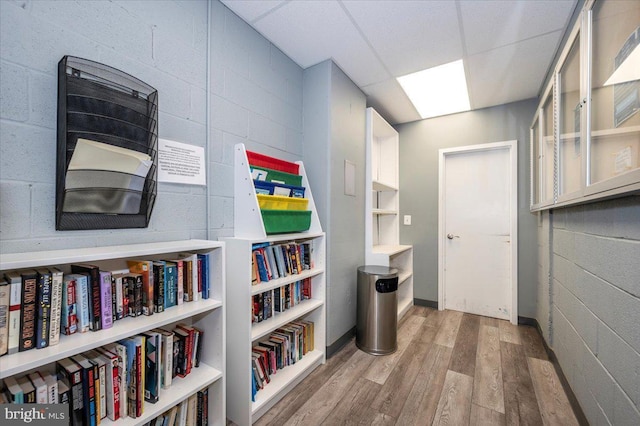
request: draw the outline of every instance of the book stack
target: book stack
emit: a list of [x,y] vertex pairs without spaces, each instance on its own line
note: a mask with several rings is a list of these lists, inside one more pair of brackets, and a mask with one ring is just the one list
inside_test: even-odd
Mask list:
[[57,345],[61,335],[65,336],[111,328],[117,322],[129,317],[148,316],[185,303],[209,298],[210,264],[208,254],[182,253],[177,258],[159,261],[143,260],[127,260],[127,268],[115,270],[105,270],[90,264],[68,264],[68,273],[63,273],[61,268],[54,267],[8,271],[0,281],[0,356]]
[[314,350],[314,322],[303,320],[297,320],[289,323],[271,333],[266,340],[257,342],[252,348],[252,371],[253,387],[255,390],[251,398],[255,401],[255,393],[264,388],[278,371],[301,360],[305,354]]
[[208,400],[209,402],[208,388],[204,388],[152,420],[147,424],[151,426],[208,426]]
[[302,243],[291,242],[280,244],[264,243],[254,244],[252,248],[252,285],[255,285],[272,280],[302,273],[305,270],[313,269],[312,252],[312,244],[308,242]]
[[274,315],[281,313],[299,304],[304,300],[312,299],[312,289],[311,278],[305,278],[305,279],[281,286],[275,289],[252,296],[252,322],[261,322],[270,318]]

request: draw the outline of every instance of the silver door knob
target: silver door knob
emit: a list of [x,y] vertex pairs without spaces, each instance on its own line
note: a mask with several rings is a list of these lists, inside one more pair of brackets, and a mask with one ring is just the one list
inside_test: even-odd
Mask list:
[[453,235],[452,233],[448,233],[450,234],[447,234],[447,238],[451,240],[455,238],[461,238],[457,235]]

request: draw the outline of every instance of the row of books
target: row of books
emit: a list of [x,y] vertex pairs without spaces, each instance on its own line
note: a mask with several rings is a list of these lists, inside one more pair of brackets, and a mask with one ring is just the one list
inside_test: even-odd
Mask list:
[[0,355],[11,354],[36,348],[40,349],[58,344],[61,334],[66,335],[111,328],[114,322],[126,318],[162,312],[166,309],[187,302],[209,298],[209,263],[208,254],[198,254],[184,253],[174,260],[127,260],[128,269],[105,270],[95,265],[85,264],[71,264],[69,275],[56,267],[6,272],[0,282]]
[[262,282],[267,282],[271,280],[301,273],[303,270],[307,270],[313,268],[312,253],[312,247],[311,243],[300,243],[293,242],[281,244],[261,243],[252,245],[252,285],[256,285]]
[[255,401],[255,394],[269,383],[273,375],[277,374],[277,371],[294,364],[300,360],[309,352],[314,350],[314,325],[313,321],[300,320],[289,323],[271,333],[267,339],[259,342],[252,347],[252,400]]
[[181,403],[173,407],[154,419],[144,424],[144,426],[208,426],[208,388],[204,388],[181,402]]
[[312,298],[312,287],[311,278],[307,278],[253,296],[252,309],[252,323],[259,322],[270,318],[276,313],[280,313],[295,306],[305,300]]
[[154,403],[158,402],[161,389],[169,389],[175,377],[186,377],[192,369],[199,366],[200,353],[204,336],[203,331],[185,324],[178,324],[174,330],[156,329],[120,341],[60,360],[56,364],[56,375],[38,372],[21,377],[9,377],[4,379],[4,399],[10,403],[60,403],[69,404],[70,424],[95,426],[107,417],[112,421],[126,417],[138,418],[143,414],[145,402]]

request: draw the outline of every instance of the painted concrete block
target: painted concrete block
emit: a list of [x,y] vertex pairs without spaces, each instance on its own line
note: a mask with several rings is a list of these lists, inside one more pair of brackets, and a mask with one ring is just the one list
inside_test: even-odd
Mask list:
[[250,66],[249,53],[244,46],[239,46],[229,40],[225,34],[224,42],[222,46],[221,59],[224,66],[234,72],[239,74],[244,77],[250,78]]
[[270,108],[272,112],[272,116],[273,120],[295,130],[302,130],[302,111],[299,109],[276,97],[271,97],[270,102]]
[[598,348],[597,341],[598,343],[598,319],[586,306],[579,301],[577,301],[577,320],[573,324],[581,338],[585,342],[592,352],[597,354]]
[[55,179],[52,175],[48,184],[39,183],[33,184],[32,191],[32,207],[31,216],[32,220],[31,231],[33,236],[42,237],[52,237],[56,235],[55,226],[55,193],[56,189],[55,184]]
[[640,298],[640,270],[637,266],[640,255],[640,241],[635,241],[607,238],[583,234],[575,234],[576,263],[600,278]]
[[627,239],[640,240],[640,220],[638,219],[640,216],[640,197],[629,197],[614,201],[615,208],[613,208],[614,226],[614,230],[613,235],[618,237]]
[[573,260],[575,257],[575,234],[569,231],[557,229],[554,229],[553,242],[553,252],[558,254],[569,260]]
[[[29,71],[29,88],[28,92],[29,104],[29,124],[40,126],[55,130],[57,127],[57,75],[53,76],[36,71]],[[27,92],[22,95],[25,96]]]
[[[172,34],[154,34],[153,39],[153,55],[154,63],[158,68],[163,70],[173,76],[200,87],[205,87],[206,75],[207,71],[206,66],[206,53],[204,52],[195,50],[191,45],[183,44],[173,38]],[[206,31],[206,27],[201,30]]]
[[154,219],[154,229],[166,231],[182,231],[190,229],[196,229],[206,222],[206,210],[205,206],[206,196],[198,196],[191,194],[178,194],[165,192],[158,195],[152,215]]
[[234,178],[233,166],[230,166],[219,163],[215,165],[215,175],[210,184],[210,194],[215,196],[224,197],[233,197],[234,193],[234,187],[233,176]]
[[284,126],[258,114],[250,113],[249,116],[249,138],[254,141],[282,150],[286,150],[286,130]]
[[616,386],[614,389],[614,414],[612,423],[615,425],[636,425],[640,424],[640,412],[638,408],[638,403],[631,401],[620,387]]
[[0,91],[2,94],[0,101],[0,116],[4,119],[22,122],[26,122],[29,118],[28,78],[29,74],[27,69],[4,61],[0,62]]
[[0,146],[0,179],[5,180],[48,183],[55,181],[57,136],[55,129],[48,129],[4,121],[0,127],[0,138],[2,142]]
[[269,116],[272,112],[270,108],[270,103],[271,95],[267,91],[256,84],[241,76],[233,72],[225,72],[224,97],[228,100],[252,112],[265,116]]
[[[615,385],[615,381],[602,364],[598,358],[585,347],[583,350],[583,374],[588,388],[595,398],[598,404],[609,419],[613,419],[613,389]],[[581,404],[584,408],[584,405],[581,400]]]
[[582,211],[583,226],[585,231],[591,234],[603,236],[613,236],[615,219],[610,206],[610,203],[597,203],[583,206]]
[[234,148],[237,143],[247,143],[247,139],[238,137],[238,136],[228,133],[223,132],[222,137],[222,141],[220,163],[230,166],[234,166]]
[[283,76],[292,84],[296,87],[302,88],[303,73],[301,68],[287,56],[275,46],[271,44],[271,63],[274,70],[278,73]]
[[286,128],[285,141],[286,151],[290,152],[297,155],[302,156],[303,154],[303,133],[302,131]]
[[18,239],[25,239],[29,237],[31,233],[31,185],[24,182],[3,181],[0,182],[0,192],[2,195],[2,208],[0,208],[0,227],[2,230],[3,252],[13,252],[5,244],[5,240]]
[[248,111],[245,109],[219,96],[213,95],[211,96],[212,110],[211,109],[212,120],[211,125],[217,129],[234,134],[241,137],[247,137],[248,133]]
[[584,228],[584,206],[574,206],[566,209],[565,216],[565,227],[568,231],[577,232],[583,232]]
[[177,117],[161,111],[158,115],[158,119],[161,124],[159,138],[167,139],[198,146],[204,147],[206,142],[206,129],[205,125],[197,122]]
[[192,121],[194,121],[203,125],[206,125],[207,113],[207,102],[206,89],[194,86],[189,86],[190,100],[190,105],[189,112],[187,118]]
[[640,298],[635,297],[624,291],[611,287],[612,314],[605,322],[625,341],[640,354]]
[[604,366],[611,375],[633,402],[636,405],[640,405],[640,355],[617,335],[604,323],[600,322],[598,330],[598,356]]

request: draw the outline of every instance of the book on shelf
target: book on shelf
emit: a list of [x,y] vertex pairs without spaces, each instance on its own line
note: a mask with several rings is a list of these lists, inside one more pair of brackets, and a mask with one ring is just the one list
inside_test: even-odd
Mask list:
[[142,312],[143,315],[152,315],[154,312],[155,296],[155,291],[156,291],[154,283],[156,279],[155,276],[155,272],[153,266],[154,262],[147,260],[132,260],[127,262],[130,272],[142,275],[142,292],[141,296]]
[[22,310],[22,277],[17,271],[10,271],[5,274],[5,278],[9,284],[10,288],[9,292],[10,292],[8,324],[8,344],[7,353],[12,354],[19,351],[21,330]]
[[0,357],[8,352],[9,318],[10,296],[10,290],[11,288],[8,281],[0,278]]
[[123,344],[116,342],[104,346],[103,349],[117,356],[118,372],[119,409],[119,417],[122,418],[127,417],[128,413],[128,391],[127,382],[128,378],[127,369],[128,364],[127,355],[127,349]]
[[165,301],[164,308],[166,309],[177,305],[177,283],[178,275],[177,266],[174,262],[170,261],[165,261],[164,288],[165,292],[164,303]]
[[162,342],[160,333],[152,330],[144,333],[146,345],[145,354],[145,380],[144,397],[145,401],[152,403],[158,402],[162,372],[161,362]]
[[197,293],[198,289],[198,261],[197,254],[187,253],[179,253],[179,257],[183,260],[183,266],[184,272],[183,276],[184,280],[184,301],[188,302],[200,300]]
[[51,315],[52,276],[49,270],[45,268],[38,268],[37,273],[36,304],[36,348],[40,349],[49,346],[49,339]]
[[181,259],[175,259],[167,261],[175,265],[176,269],[175,290],[175,301],[177,305],[183,304],[184,300],[184,293],[185,269],[185,262]]
[[93,363],[97,367],[96,394],[96,410],[98,423],[107,416],[107,390],[111,393],[113,389],[107,389],[107,360],[95,349],[84,352],[83,355]]
[[166,306],[165,297],[168,297],[165,293],[166,289],[166,281],[165,277],[166,269],[166,261],[153,261],[154,287],[154,293],[155,297],[154,308],[155,312],[163,312]]
[[38,372],[33,372],[27,375],[29,380],[33,386],[35,390],[36,404],[48,404],[48,389],[47,385],[44,380]]
[[187,369],[188,360],[190,355],[189,348],[189,332],[181,328],[177,327],[173,330],[174,334],[174,376],[184,377],[188,374]]
[[201,293],[201,299],[209,299],[209,283],[212,271],[210,271],[210,257],[208,253],[204,253],[202,254],[197,254],[197,257],[201,266],[199,278],[200,285],[199,286],[199,290]]
[[112,287],[112,295],[114,299],[114,304],[112,304],[114,308],[113,313],[113,317],[116,322],[128,316],[128,299],[126,284],[127,280],[123,278],[129,273],[128,269],[125,271],[111,271]]
[[106,389],[108,390],[106,394],[106,404],[107,416],[110,420],[114,421],[120,418],[120,383],[119,358],[116,354],[108,350],[104,346],[96,349],[99,353],[105,364],[106,372]]
[[[84,413],[84,402],[83,383],[82,378],[83,374],[82,367],[69,358],[65,358],[57,361],[56,371],[57,371],[59,379],[66,383],[70,390],[71,413],[70,422],[73,426],[79,425],[83,425]],[[59,384],[59,390],[61,387],[60,382]]]
[[166,389],[170,387],[172,383],[173,371],[173,355],[174,357],[173,343],[174,333],[164,329],[155,329],[152,331],[159,332],[161,339],[161,350],[160,354],[161,358],[161,378],[160,382],[163,389]]
[[82,396],[84,401],[83,406],[83,421],[85,425],[94,426],[99,423],[99,379],[98,366],[81,354],[76,354],[71,357],[72,361],[76,363],[80,368],[82,388]]
[[188,403],[188,399],[185,399],[178,404],[178,411],[176,417],[176,426],[186,426],[187,419]]
[[100,287],[101,325],[101,329],[110,329],[113,325],[112,296],[112,286],[111,273],[108,271],[99,271]]
[[50,316],[50,325],[48,341],[49,346],[58,345],[61,331],[61,311],[62,301],[63,279],[63,273],[60,269],[53,267],[48,269],[51,276],[51,293]]
[[64,281],[75,281],[75,294],[76,310],[77,332],[82,333],[89,331],[90,327],[90,301],[89,278],[88,274],[64,274]]
[[37,272],[34,270],[21,270],[22,284],[22,317],[20,329],[19,351],[24,351],[32,349],[36,347],[36,343],[37,309],[36,305],[37,299]]
[[197,392],[197,420],[196,422],[197,426],[208,426],[208,393],[209,391],[207,387]]
[[124,276],[123,280],[127,279],[128,299],[129,316],[136,317],[143,315],[143,306],[142,302],[143,292],[143,275],[136,273],[129,273]]
[[127,384],[128,388],[127,392],[128,404],[127,411],[129,416],[135,418],[139,417],[143,414],[144,408],[145,372],[145,337],[140,335],[136,335],[120,341],[126,347],[127,367]]
[[193,394],[188,397],[187,409],[186,426],[197,426],[197,394]]
[[36,397],[36,390],[35,388],[27,376],[23,376],[16,379],[21,388],[23,393],[23,402],[26,404],[34,404],[37,402]]
[[6,394],[8,398],[10,403],[19,404],[24,403],[24,395],[22,389],[18,383],[15,377],[11,376],[4,379],[4,383]]
[[86,274],[88,282],[89,304],[89,329],[92,331],[97,331],[102,328],[101,311],[101,289],[100,272],[98,267],[94,265],[84,264],[72,264],[71,267],[72,273],[77,274]]
[[56,375],[52,373],[45,373],[41,375],[47,387],[47,397],[48,403],[53,404],[58,403],[58,396],[59,392],[58,385],[58,380]]
[[76,333],[78,330],[77,307],[76,298],[76,281],[74,278],[64,275],[62,292],[61,315],[61,333],[65,335],[70,335]]

